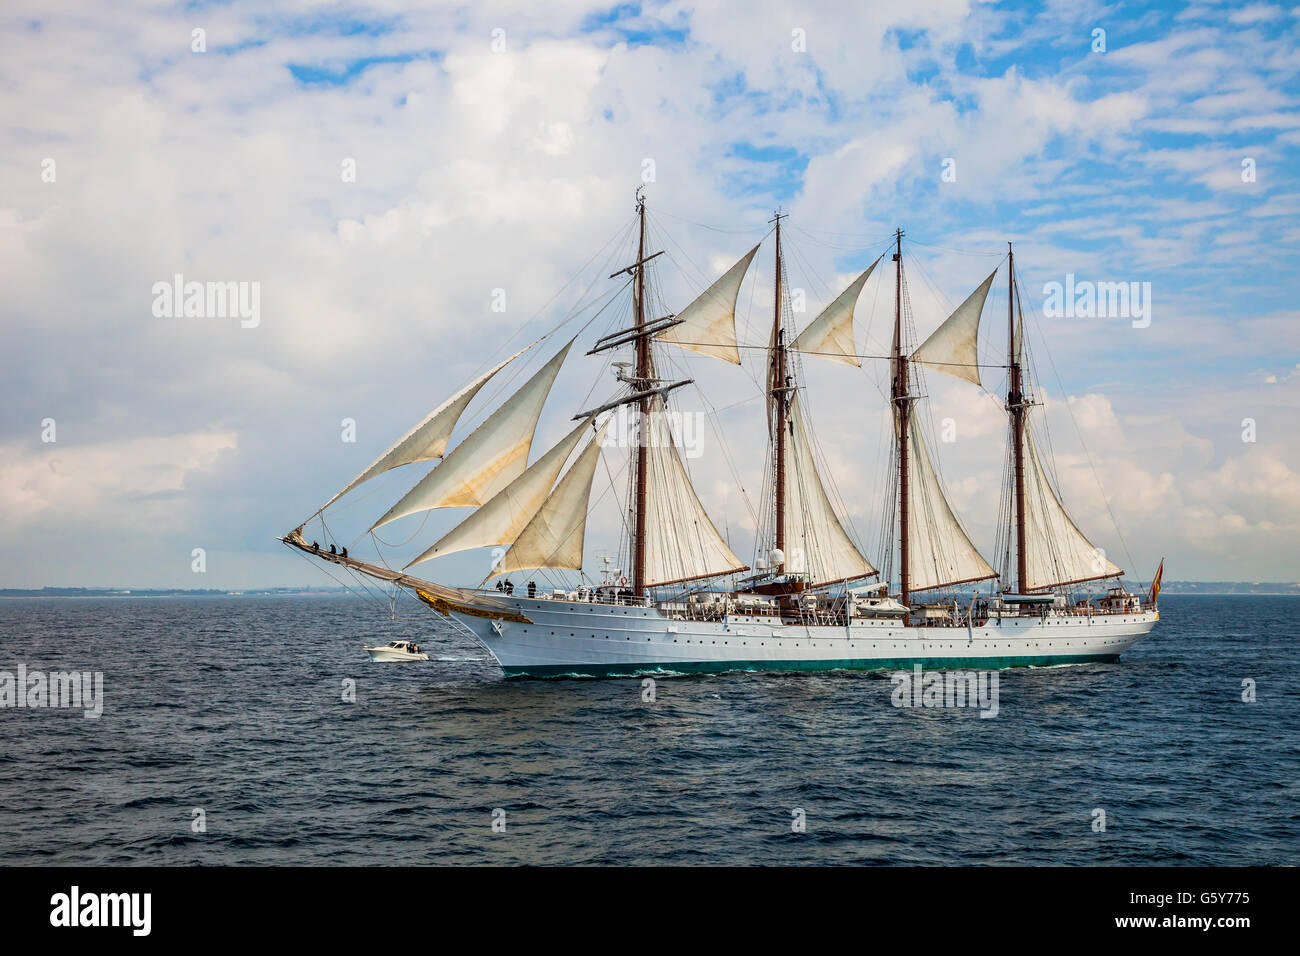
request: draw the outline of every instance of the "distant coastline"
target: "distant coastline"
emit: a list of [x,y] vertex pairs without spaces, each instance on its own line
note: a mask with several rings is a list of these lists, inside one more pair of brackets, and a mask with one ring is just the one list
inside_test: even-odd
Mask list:
[[[346,587],[290,587],[239,589],[213,589],[82,587],[45,587],[39,588],[0,588],[0,600],[57,599],[107,599],[212,598],[325,597],[355,593]],[[1163,583],[1161,593],[1165,595],[1230,595],[1273,596],[1300,595],[1300,583],[1271,582],[1191,581],[1169,581]],[[1125,581],[1126,587],[1136,592],[1144,592],[1148,584]]]
[[0,588],[0,600],[55,599],[97,599],[114,598],[125,599],[198,598],[336,596],[351,593],[346,587],[317,587],[245,589],[189,589],[58,587],[46,587],[31,589]]

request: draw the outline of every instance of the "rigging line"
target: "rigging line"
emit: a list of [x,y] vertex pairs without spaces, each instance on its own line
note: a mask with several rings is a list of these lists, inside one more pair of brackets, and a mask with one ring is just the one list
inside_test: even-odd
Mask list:
[[791,222],[788,227],[814,237],[820,236],[836,236],[861,241],[864,247],[870,247],[876,245],[888,245],[894,241],[895,235],[892,231],[882,238],[870,236],[866,233],[859,233],[841,232],[830,230],[811,229]]
[[[623,230],[608,241],[589,258],[586,263],[537,310],[527,319],[491,354],[495,357],[506,351],[508,346],[517,338],[577,279],[588,272],[592,263],[604,252],[606,267],[612,261],[620,246],[630,234],[635,225],[634,217]],[[621,286],[600,295],[590,301],[585,300],[599,282],[599,276],[605,274],[602,268],[576,299],[573,305],[557,325],[537,339],[538,343],[545,341],[584,312],[598,305],[605,299],[613,301],[622,290]],[[481,410],[494,402],[513,385],[518,381],[526,366],[526,360],[524,365],[511,369],[507,375],[492,383],[493,390],[481,406]],[[610,303],[606,302],[575,334],[580,336]],[[469,420],[476,421],[477,416]]]
[[408,538],[400,542],[388,542],[382,539],[373,529],[369,530],[358,537],[358,541],[367,536],[371,537],[379,544],[392,548],[402,548],[409,544],[417,536],[422,532],[430,516],[433,509],[423,509],[423,517],[420,524],[412,533]]
[[[612,246],[618,245],[633,229],[636,221],[634,216],[624,227],[608,240],[540,307],[530,316],[490,354],[488,359],[479,369],[487,368],[493,357],[503,354],[507,347],[537,318],[558,299],[561,294],[581,276],[587,273],[588,269],[599,256]],[[540,338],[545,339],[565,325],[573,316],[569,315],[550,331]],[[577,300],[579,304],[585,296],[596,283],[594,279],[590,286],[579,295]]]
[[[890,461],[890,453],[893,447],[893,442],[889,441],[889,448],[883,455],[881,452],[885,445],[885,428],[889,415],[877,415],[877,433],[875,445],[875,456],[876,466],[870,501],[875,501],[880,510],[877,520],[873,524],[878,535],[874,552],[883,561],[880,570],[883,580],[888,581],[888,573],[883,569],[888,555],[882,555],[882,540],[880,536],[886,512],[893,505],[892,490],[889,485],[892,472]],[[887,492],[891,497],[886,497]]]
[[[686,250],[667,230],[655,229],[654,234],[668,239],[680,250],[685,258],[685,262],[699,278],[700,282],[694,289],[694,298],[698,298],[708,287],[720,277],[710,278],[695,266]],[[751,315],[753,298],[758,284],[757,270],[750,268],[743,280],[750,288],[750,308],[745,314],[745,337],[749,338],[752,331]],[[669,250],[668,256],[682,274],[687,276],[687,271],[675,255]],[[759,241],[760,246],[775,230],[769,226],[767,233]],[[745,371],[758,386],[757,379],[749,369]],[[664,312],[668,312],[665,305]]]
[[[841,521],[841,527],[860,556],[866,558],[861,553],[863,539],[858,533],[847,507],[847,503],[840,491],[819,437],[816,432],[808,426],[814,416],[810,393],[805,392],[805,399],[807,408],[805,425],[803,432],[813,454],[813,461],[815,473],[810,480],[820,480],[833,508],[837,511],[836,519],[842,514],[849,527],[844,527]],[[804,494],[802,502],[806,511],[810,497]],[[829,491],[825,486],[829,483]],[[805,521],[805,529],[809,526]]]
[[[518,366],[507,371],[505,375],[496,377],[495,381],[491,383],[491,390],[487,389],[488,383],[484,383],[484,387],[479,391],[484,397],[484,401],[480,403],[479,408],[473,415],[463,417],[461,421],[457,422],[458,429],[463,425],[467,427],[472,426],[471,431],[483,423],[495,411],[500,409],[488,410],[503,394],[509,391],[518,381],[525,369],[527,360],[525,360],[525,364]],[[543,341],[564,325],[587,309],[592,307],[599,303],[602,299],[598,298],[592,302],[581,306],[575,305],[568,316],[554,329],[541,337],[536,341],[540,342]],[[370,498],[380,489],[376,487],[371,487],[362,498],[356,498],[342,506],[340,510],[336,510],[336,514],[345,513],[352,510],[359,503]],[[585,330],[600,312],[599,312],[580,329],[578,334]],[[551,302],[573,281],[572,279],[553,296]],[[619,290],[613,290],[607,295],[612,299]],[[512,339],[522,330],[522,327],[509,337]],[[505,348],[502,345],[495,354],[499,354]],[[583,266],[584,271],[588,266]],[[487,363],[480,367],[481,370]],[[533,317],[540,313],[541,309]],[[353,547],[357,543],[354,540]],[[387,488],[388,484],[382,487]],[[507,343],[511,340],[507,338]],[[530,318],[528,322],[533,321]],[[545,309],[546,305],[541,308]],[[442,458],[446,458],[445,454]]]
[[[500,409],[493,407],[500,398],[514,389],[523,375],[536,373],[527,371],[527,358],[524,363],[504,371],[506,375],[498,375],[480,391],[484,400],[478,403],[478,409],[473,415],[465,416],[457,424],[457,429],[463,432],[466,427],[472,432]],[[579,276],[585,272],[591,264],[610,243],[592,256],[587,263],[538,310],[509,336],[492,354],[496,356],[505,351],[507,346]],[[604,296],[587,303],[582,301],[593,286],[594,282],[581,295],[566,317],[552,329],[537,339],[538,344],[545,341],[565,325],[599,303]],[[590,320],[576,333],[581,334],[590,324]]]
[[[691,367],[686,362],[684,354],[665,356],[663,360],[669,369],[682,369],[684,374],[696,378],[695,393],[708,410],[711,428],[729,470],[737,488],[740,492],[747,510],[756,517],[752,504],[749,499],[734,458],[725,440],[718,414],[722,410],[715,407],[699,383],[699,377],[691,374]],[[761,396],[756,394],[727,407],[732,407],[752,401]]]
[[[566,546],[576,531],[576,528],[570,528],[564,536],[559,539],[552,551],[546,555],[545,559],[549,561],[562,547]],[[589,499],[586,515],[588,518],[594,509],[602,502],[609,491],[605,490],[594,503]],[[538,571],[559,570],[567,570],[561,569],[547,568],[543,566],[536,568],[518,568],[519,571],[526,570]],[[501,573],[493,573],[483,580],[501,576]],[[581,567],[575,570],[585,577],[585,569]],[[586,527],[584,518],[584,540]],[[503,572],[507,577],[511,572]],[[584,541],[584,552],[585,550],[585,539]],[[598,452],[598,457],[602,457]]]
[[[947,314],[945,318],[951,315],[955,308],[951,301],[931,277],[929,270],[925,267],[923,258],[914,254],[911,259],[914,268],[919,274],[926,286],[937,298]],[[1008,259],[1007,253],[1003,252],[1001,256],[1004,261]],[[996,268],[1001,269],[1001,261]]]
[[296,549],[294,549],[298,556],[311,565],[324,573],[339,586],[352,595],[365,600],[375,600],[374,595],[356,591],[347,583],[334,575],[334,573],[327,567],[317,566],[309,559],[307,555]]
[[[1008,420],[1006,428],[1007,442],[1003,458],[997,532],[995,546],[1000,557],[1001,577],[1004,581],[1012,581],[1011,549],[1013,536],[1012,521],[1014,470],[1014,425]],[[1020,582],[1016,582],[1016,586],[1020,587]]]
[[[745,338],[748,339],[752,337],[754,330],[754,300],[758,286],[757,271],[755,270],[755,276],[749,283],[750,292],[748,304],[745,313]],[[762,381],[758,372],[740,362],[740,367],[753,383],[757,392],[761,395],[766,392],[767,387],[765,382],[767,371],[765,362],[762,372]],[[767,346],[760,345],[755,347],[766,350]],[[738,350],[741,347],[738,334],[737,339]]]
[[909,243],[959,255],[965,255],[975,257],[1006,257],[1006,251],[990,252],[974,252],[922,241],[916,239],[909,235]]
[[[648,236],[659,238],[666,247],[668,241],[681,252],[686,265],[700,282],[696,289],[696,298],[700,294],[719,277],[715,277],[711,279],[694,263],[685,247],[673,236],[671,232],[654,222],[655,216],[647,210],[647,216],[651,224],[647,231]],[[668,258],[676,264],[683,275],[689,275],[687,270],[672,252],[667,251]]]
[[[873,283],[873,295],[864,328],[864,337],[867,347],[877,349],[881,351],[889,351],[892,347],[892,310],[886,306],[881,306],[882,297],[887,300],[893,297],[887,292],[888,280],[882,276],[881,280]],[[887,344],[879,344],[879,340],[872,333],[873,326],[877,324],[876,320],[877,314],[884,314],[884,325],[888,331]],[[859,313],[855,306],[855,322]]]
[[[945,471],[939,446],[943,443],[937,441],[937,434],[934,423],[935,414],[933,402],[922,402],[918,401],[916,414],[920,415],[919,426],[922,430],[928,453],[931,459],[935,483],[955,521],[967,537],[970,544],[974,547],[964,523],[949,501],[949,491],[946,480],[943,476]],[[924,374],[920,368],[915,368],[917,383],[928,399],[928,391]]]
[[[787,347],[790,352],[805,355],[830,356],[835,358],[854,357],[861,359],[890,360],[894,357],[889,354],[850,353],[817,351]],[[927,359],[925,364],[936,365],[952,365],[966,367],[996,368],[1007,369],[1009,365],[998,363],[987,363],[947,362],[931,361]],[[765,351],[771,350],[769,345],[746,345],[737,343],[737,348],[750,350]],[[709,345],[713,343],[697,342],[675,342],[673,344],[684,345]],[[910,357],[905,350],[905,357]]]
[[859,256],[865,256],[869,259],[873,256],[877,256],[889,252],[893,244],[893,237],[888,244],[878,245],[862,245],[858,243],[828,243],[805,233],[793,224],[790,228],[800,234],[800,241],[830,251],[833,258],[855,258]]
[[[658,216],[665,216],[695,226],[719,233],[740,234],[751,234],[766,228],[767,225],[735,228],[718,227],[694,221],[668,212],[661,206],[655,206],[653,215]],[[651,210],[647,209],[648,215]]]
[[[610,293],[610,301],[605,303],[599,312],[594,315],[584,328],[583,332],[597,318],[616,301],[619,301],[618,296],[634,281],[634,277],[630,277]],[[588,402],[606,371],[602,368],[597,374],[584,398],[584,405]],[[621,325],[621,322],[613,325]]]
[[823,299],[830,299],[830,286],[812,265],[810,260],[801,251],[798,244],[787,241],[782,244],[783,259],[788,258],[793,259],[802,271],[808,276],[812,278],[818,287],[814,291]]
[[[395,580],[390,582],[392,593],[389,599],[393,618],[396,619],[396,608],[397,598],[399,593],[405,593],[405,590]],[[385,568],[391,572],[404,575],[404,571],[395,571],[381,552],[376,549],[378,554],[379,559]]]
[[[350,568],[348,569],[365,589],[370,593],[371,588],[361,577],[357,572]],[[320,516],[321,525],[327,539],[333,539],[333,535],[329,530],[322,513]],[[353,541],[351,548],[355,549],[357,543],[367,535],[363,534]],[[382,554],[379,554],[378,549],[375,550],[382,560]]]
[[[755,523],[753,549],[753,566],[758,570],[760,556],[765,559],[769,548],[766,542],[771,541],[774,521],[774,500],[773,473],[774,455],[769,453],[764,455],[760,494],[761,509],[759,521]],[[769,438],[769,450],[772,443]],[[768,417],[770,430],[770,415]]]
[[[530,370],[527,364],[529,359],[525,358],[522,364],[506,370],[483,386],[479,394],[483,398],[474,412],[463,416],[456,422],[456,430],[462,437],[457,446],[463,441],[466,431],[471,433],[484,423],[500,409],[498,402],[502,397],[517,390],[521,377],[534,375],[540,368]],[[587,310],[595,307],[605,299],[610,299],[576,332],[575,337],[580,336],[616,297],[620,289],[614,289],[590,302],[574,308],[566,318],[554,329],[539,338],[536,343],[543,342],[564,326]]]
[[[611,491],[615,488],[615,484],[623,475],[623,469],[616,476],[610,468],[607,456],[601,454],[599,458],[607,476],[609,490]],[[629,533],[626,510],[619,507],[620,521],[623,533]],[[604,497],[604,493],[602,493],[602,501]]]
[[[616,477],[610,471],[606,457],[603,453],[598,455],[598,459],[605,468],[609,484],[608,488],[593,502],[589,500],[587,512],[588,518],[596,508],[605,498],[614,493]],[[534,568],[532,569],[518,569],[540,572],[540,576],[554,587],[564,583],[558,573],[566,569]],[[586,578],[585,570],[577,569],[579,574]],[[621,518],[625,530],[626,528],[626,515]]]
[[[1117,536],[1125,553],[1126,560],[1137,574],[1138,573],[1125,539],[1120,528],[1109,499],[1101,482],[1100,477],[1069,404],[1068,395],[1064,387],[1050,350],[1044,347],[1049,362],[1062,395],[1064,405],[1082,449],[1087,460],[1112,522]],[[1022,320],[1022,329],[1024,314],[1017,284],[1016,290],[1017,310]],[[1046,339],[1038,322],[1037,315],[1031,310],[1034,320],[1035,328],[1045,343]],[[1022,335],[1022,343],[1029,337]],[[1142,579],[1138,578],[1138,584],[1142,584]]]
[[764,397],[762,392],[723,406],[710,406],[713,413],[720,413],[744,405],[748,404]]
[[949,316],[952,312],[954,307],[946,295],[931,278],[929,272],[925,267],[922,257],[912,253],[911,258],[911,269],[919,276],[926,287],[938,301],[943,311]]
[[[365,591],[367,597],[378,601],[370,585],[366,583],[362,576],[351,568],[347,568],[348,571]],[[326,533],[327,540],[333,537],[329,534],[322,516],[322,528]]]
[[[721,422],[718,417],[719,409],[712,405],[702,391],[697,387],[696,391],[702,401],[710,410],[711,426],[726,463],[744,504],[751,516],[757,521],[757,514],[750,500],[743,481],[730,450],[722,436]],[[737,405],[752,401],[759,396],[755,396],[735,404]]]
[[[359,486],[338,502],[331,505],[330,509],[335,517],[341,517],[349,515],[371,499],[391,491],[394,487],[399,485],[398,480],[404,473],[397,470],[404,466],[395,466],[394,468],[375,476],[370,481],[375,483]],[[362,493],[354,497],[354,493],[363,489]],[[423,462],[409,462],[406,464],[419,464]]]
[[[636,281],[636,273],[631,273],[617,286],[602,297],[609,299],[583,328],[579,334],[588,326],[614,302],[619,300],[619,296]],[[646,267],[646,291],[648,292],[651,284],[650,279],[650,271]]]

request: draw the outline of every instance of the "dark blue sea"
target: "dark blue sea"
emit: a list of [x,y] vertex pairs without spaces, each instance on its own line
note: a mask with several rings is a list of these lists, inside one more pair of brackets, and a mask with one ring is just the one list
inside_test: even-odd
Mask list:
[[[998,716],[981,720],[978,709],[898,709],[888,673],[736,674],[659,679],[649,704],[639,680],[504,680],[484,652],[429,613],[395,625],[373,602],[345,597],[0,601],[0,671],[102,671],[104,708],[99,720],[61,709],[0,709],[0,864],[1297,864],[1300,858],[1300,598],[1166,595],[1156,630],[1118,663],[1002,671]],[[371,664],[361,644],[397,638],[404,629],[436,658],[428,664]],[[1256,702],[1242,701],[1244,680],[1254,681]],[[805,832],[791,832],[796,808],[804,811]],[[355,681],[355,702],[344,701],[345,681]],[[1106,813],[1104,833],[1093,829],[1098,808]]]

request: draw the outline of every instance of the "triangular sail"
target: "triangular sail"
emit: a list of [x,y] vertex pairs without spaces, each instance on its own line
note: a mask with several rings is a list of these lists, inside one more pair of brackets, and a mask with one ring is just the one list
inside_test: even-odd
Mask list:
[[856,347],[853,322],[855,305],[865,283],[879,262],[879,258],[862,273],[798,335],[790,347],[795,350],[816,354],[822,357],[857,366],[862,365]]
[[995,577],[996,573],[971,541],[949,505],[940,479],[933,466],[916,414],[912,414],[909,427],[909,565],[908,569],[910,590],[915,591]]
[[373,462],[346,486],[321,507],[322,511],[335,501],[364,482],[389,470],[402,465],[440,458],[444,455],[450,436],[463,412],[482,387],[499,371],[529,348],[531,344],[489,370],[440,405]]
[[980,385],[977,349],[978,329],[983,308],[991,285],[996,275],[996,269],[911,355],[910,360],[949,375]]
[[773,437],[773,432],[776,421],[775,411],[779,390],[784,387],[786,383],[778,380],[780,365],[778,350],[780,345],[782,329],[781,318],[778,314],[774,319],[769,338],[768,355],[766,404],[767,408],[767,420],[769,439]]
[[1036,590],[1049,587],[1121,575],[1123,571],[1107,559],[1103,550],[1094,547],[1078,528],[1063,506],[1046,473],[1028,422],[1025,428],[1025,492],[1024,496],[1026,569],[1027,579],[1022,586],[1027,590]]
[[549,392],[573,342],[571,339],[556,355],[448,455],[372,526],[371,531],[411,513],[442,507],[482,505],[521,474],[525,469],[536,425]]
[[796,398],[790,402],[790,436],[786,443],[785,518],[785,571],[793,573],[807,574],[814,585],[865,577],[875,574],[876,570],[861,554],[840,523],[817,470],[813,451],[804,423],[800,404]]
[[588,418],[501,491],[419,556],[409,563],[407,567],[444,555],[474,548],[513,543],[531,518],[540,510],[568,458],[593,419]]
[[591,487],[605,432],[608,427],[607,421],[530,520],[488,577],[506,574],[521,569],[561,569],[578,570],[582,568],[585,530]]
[[746,570],[747,566],[728,547],[702,505],[690,481],[675,442],[670,417],[660,395],[652,400],[646,439],[648,456],[646,507],[645,581],[648,586],[669,584]]
[[656,339],[736,364],[740,363],[735,326],[735,309],[739,290],[747,270],[759,247],[755,246],[742,258],[675,317],[680,323],[656,335]]

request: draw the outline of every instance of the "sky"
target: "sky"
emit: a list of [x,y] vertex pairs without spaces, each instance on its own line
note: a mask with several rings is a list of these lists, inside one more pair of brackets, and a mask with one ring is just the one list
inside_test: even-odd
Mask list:
[[[1300,14],[1280,4],[1020,3],[584,3],[99,3],[10,0],[0,12],[0,586],[253,587],[332,584],[323,571],[276,542],[432,409],[477,374],[616,287],[638,186],[645,186],[663,305],[674,312],[763,238],[737,309],[741,344],[763,344],[771,325],[772,211],[785,212],[789,283],[807,297],[807,322],[902,230],[915,330],[923,338],[1014,249],[1038,381],[1036,418],[1049,433],[1061,495],[1087,535],[1133,577],[1146,579],[1163,556],[1168,579],[1300,581],[1300,312],[1297,308]],[[766,447],[756,348],[739,368],[676,349],[663,362],[700,383],[681,408],[713,410],[689,467],[701,498],[742,559],[752,558]],[[954,508],[992,560],[1003,462],[1006,290],[1001,270],[986,308],[979,352],[988,365],[983,389],[936,373],[925,378],[925,415],[956,436],[936,447]],[[877,565],[889,428],[880,360],[855,368],[804,356],[806,398],[837,498],[863,550]],[[587,326],[546,406],[532,458],[566,433],[570,416],[614,393],[610,357],[580,354],[625,316],[617,302]],[[1149,296],[1145,317],[1052,315],[1046,288],[1069,281],[1134,283]],[[156,291],[175,278],[257,287],[257,314],[173,315]],[[428,463],[399,468],[342,501],[330,528],[350,543],[428,470]],[[619,542],[622,458],[604,453],[585,548],[592,573]],[[866,355],[888,346],[893,290],[881,269],[858,300],[858,345]],[[449,508],[384,528],[390,559],[415,556],[467,513]],[[458,441],[559,345],[550,338],[486,387],[456,432]],[[421,564],[421,575],[449,583],[477,584],[491,563],[484,551]]]

